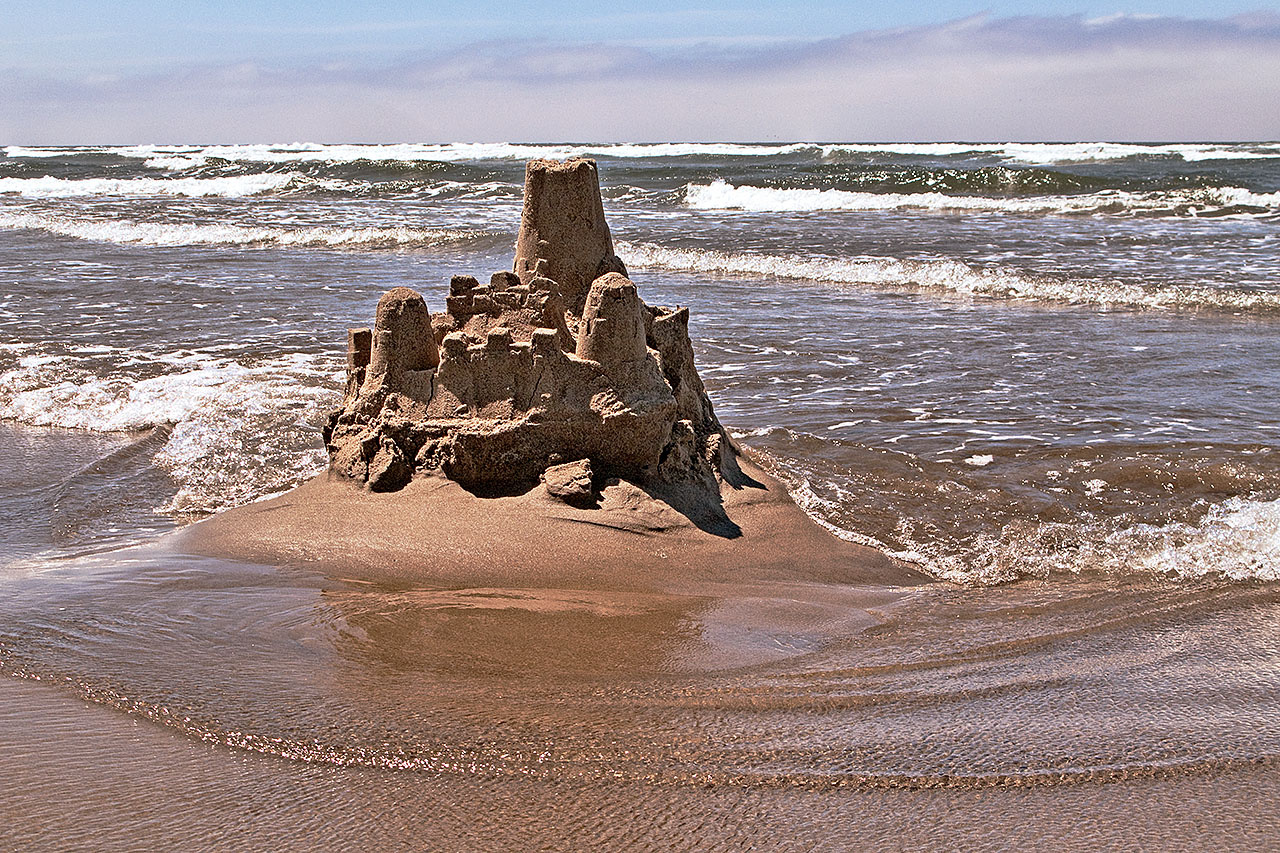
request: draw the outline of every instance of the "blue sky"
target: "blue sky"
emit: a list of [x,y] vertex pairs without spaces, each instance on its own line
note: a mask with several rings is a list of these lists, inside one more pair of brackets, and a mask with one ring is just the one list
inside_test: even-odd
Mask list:
[[532,4],[487,0],[381,3],[120,0],[113,3],[9,0],[0,39],[0,143],[212,141],[345,141],[763,139],[1219,139],[1280,137],[1280,2],[1119,0],[1000,2],[737,2],[733,0],[620,0],[606,5],[569,0]]

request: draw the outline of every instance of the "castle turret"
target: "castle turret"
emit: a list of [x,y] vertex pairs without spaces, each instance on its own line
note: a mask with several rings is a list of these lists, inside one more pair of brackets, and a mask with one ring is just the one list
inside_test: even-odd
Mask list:
[[[431,316],[418,292],[397,286],[380,299],[373,329],[351,331],[348,347],[348,389],[343,408],[333,414],[324,431],[333,469],[379,490],[400,488],[415,474],[441,474],[465,485],[495,493],[531,487],[549,467],[577,459],[600,476],[716,493],[719,476],[732,467],[733,448],[718,423],[695,368],[686,311],[645,306],[613,250],[593,161],[573,160],[563,163],[533,160],[526,169],[526,197],[513,272],[496,273],[484,283],[470,275],[452,276],[444,312]],[[580,491],[593,488],[593,477],[584,477]],[[548,494],[566,498],[554,483]]]
[[585,301],[576,347],[577,357],[597,362],[608,369],[624,364],[642,361],[647,353],[644,308],[633,283],[619,273],[610,273],[595,280]]
[[378,303],[372,337],[372,350],[367,369],[368,379],[376,383],[395,382],[407,371],[432,370],[439,364],[439,352],[432,332],[431,317],[422,296],[410,288],[396,287],[385,293]]
[[580,316],[591,283],[606,272],[627,273],[622,263],[615,255],[610,232],[604,213],[595,160],[573,159],[565,161],[534,160],[527,163],[524,201],[513,269],[523,283],[528,284],[538,276],[556,281],[565,310]]

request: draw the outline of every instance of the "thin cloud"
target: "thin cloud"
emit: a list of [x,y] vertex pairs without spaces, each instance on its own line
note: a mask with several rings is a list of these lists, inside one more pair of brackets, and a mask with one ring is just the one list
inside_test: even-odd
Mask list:
[[420,54],[378,67],[318,62],[306,67],[256,62],[224,67],[188,67],[94,83],[15,76],[0,96],[0,141],[31,144],[120,141],[308,139],[318,141],[773,139],[850,140],[991,139],[1257,139],[1280,138],[1280,16],[1259,13],[1227,19],[1035,17],[972,17],[929,27],[861,32],[803,44],[700,43],[693,45],[583,44],[524,41],[472,44],[444,54]]

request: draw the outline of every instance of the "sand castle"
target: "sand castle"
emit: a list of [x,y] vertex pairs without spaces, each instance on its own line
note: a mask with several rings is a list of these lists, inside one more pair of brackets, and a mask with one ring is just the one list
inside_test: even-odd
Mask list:
[[179,540],[186,551],[265,564],[303,564],[339,579],[446,589],[545,588],[613,591],[620,595],[705,593],[708,584],[813,580],[825,583],[919,583],[923,577],[870,548],[839,540],[803,513],[784,488],[742,454],[722,428],[695,368],[687,310],[647,306],[615,253],[603,212],[596,167],[591,160],[531,161],[513,270],[495,273],[485,285],[472,276],[454,276],[443,311],[432,314],[420,293],[400,286],[384,294],[377,307],[374,326],[349,332],[346,397],[323,429],[331,470],[280,496],[229,510],[185,529]]
[[443,475],[478,494],[517,494],[543,483],[548,494],[576,506],[592,506],[605,482],[624,480],[702,515],[717,505],[722,484],[740,485],[745,478],[737,463],[738,452],[717,419],[694,365],[687,308],[650,307],[640,298],[613,246],[603,209],[595,161],[576,158],[565,162],[534,160],[527,164],[524,202],[513,270],[494,273],[486,285],[467,275],[453,276],[444,312],[431,314],[421,294],[402,286],[389,291],[380,299],[373,328],[352,329],[348,338],[347,385],[342,408],[332,413],[323,431],[332,470],[382,492],[400,490],[416,475]]

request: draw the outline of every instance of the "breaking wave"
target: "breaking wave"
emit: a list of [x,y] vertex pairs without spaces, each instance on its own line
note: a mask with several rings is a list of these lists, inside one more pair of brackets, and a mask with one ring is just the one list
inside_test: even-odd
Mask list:
[[380,169],[379,174],[348,174],[323,166],[290,171],[258,171],[247,168],[212,167],[205,169],[194,167],[188,173],[159,177],[98,178],[24,177],[0,177],[0,193],[36,200],[169,197],[204,198],[248,198],[272,195],[307,194],[361,197],[398,196],[439,199],[477,199],[519,197],[519,187],[500,181],[463,181],[423,177],[415,172],[407,177],[397,163]]
[[1129,566],[1136,570],[1188,579],[1223,577],[1235,580],[1280,581],[1280,500],[1257,500],[1234,496],[1212,507],[1198,523],[1175,522],[1163,525],[1137,525],[1114,532],[1103,540],[1102,547],[1110,551],[1113,571]]
[[29,213],[13,214],[0,213],[0,229],[28,229],[95,242],[158,247],[189,246],[219,246],[390,249],[427,248],[482,239],[486,236],[484,232],[451,229],[389,228],[366,227],[350,228],[317,226],[302,228],[250,227],[227,224],[161,223],[115,220],[74,219]]
[[[1280,581],[1280,502],[1275,496],[1278,474],[1270,455],[1260,447],[1196,448],[1048,447],[1018,456],[1002,456],[1003,476],[982,473],[993,457],[947,462],[840,440],[840,463],[822,458],[832,440],[781,428],[766,428],[744,435],[765,467],[783,482],[801,509],[834,534],[913,564],[940,579],[971,585],[994,585],[1023,579],[1092,573],[1153,576],[1182,581],[1215,580]],[[1173,480],[1186,487],[1170,493],[1163,485]]]
[[978,269],[956,260],[906,260],[882,257],[837,257],[723,252],[710,250],[662,247],[655,244],[616,242],[618,252],[629,266],[687,272],[771,277],[839,283],[923,288],[967,295],[1061,303],[1159,309],[1206,309],[1263,313],[1280,312],[1280,293],[1199,286],[1143,286],[1115,280],[1075,279],[1033,275],[999,268]]
[[994,585],[1030,578],[1047,578],[1054,574],[1096,572],[1114,575],[1135,574],[1162,577],[1179,581],[1219,580],[1250,581],[1280,581],[1280,501],[1235,496],[1213,506],[1196,522],[1173,521],[1163,524],[1139,523],[1127,526],[1097,522],[1014,524],[964,543],[964,548],[953,552],[942,542],[925,540],[907,545],[888,545],[873,536],[844,528],[826,518],[824,503],[807,481],[789,484],[794,499],[811,517],[840,538],[880,550],[891,556],[917,566],[939,579],[963,584]]
[[62,198],[96,196],[169,196],[238,198],[279,191],[294,184],[303,177],[294,173],[260,173],[255,174],[210,178],[142,178],[112,179],[106,178],[66,179],[54,177],[14,178],[0,178],[0,194],[12,193],[27,198]]
[[825,144],[801,142],[788,144],[680,143],[523,144],[502,142],[490,143],[331,145],[305,143],[238,145],[166,145],[50,147],[9,146],[1,150],[10,158],[68,157],[80,154],[109,155],[142,160],[151,168],[170,170],[188,168],[214,158],[239,162],[286,163],[317,161],[342,162],[381,160],[459,162],[584,156],[643,159],[693,157],[799,157],[819,161],[895,156],[987,158],[1001,162],[1039,165],[1157,158],[1190,162],[1280,158],[1280,144],[1137,144],[1102,142],[1050,143],[896,143],[874,144],[844,143]]
[[[167,441],[153,461],[174,480],[176,491],[159,510],[202,514],[255,500],[290,487],[322,470],[327,459],[317,430],[323,413],[338,401],[338,360],[299,354],[276,357],[250,366],[221,358],[161,357],[125,350],[107,355],[119,365],[106,373],[89,368],[77,356],[26,353],[0,375],[0,418],[30,425],[122,433],[171,425]],[[139,373],[165,371],[139,380]]]
[[699,210],[739,210],[749,212],[868,211],[900,210],[1001,212],[1027,214],[1183,215],[1274,214],[1280,210],[1280,193],[1255,193],[1236,186],[1150,192],[1110,190],[1072,195],[1055,195],[1021,198],[951,195],[936,192],[888,193],[855,192],[835,189],[783,189],[730,184],[722,179],[706,184],[689,184],[684,192],[687,207]]

